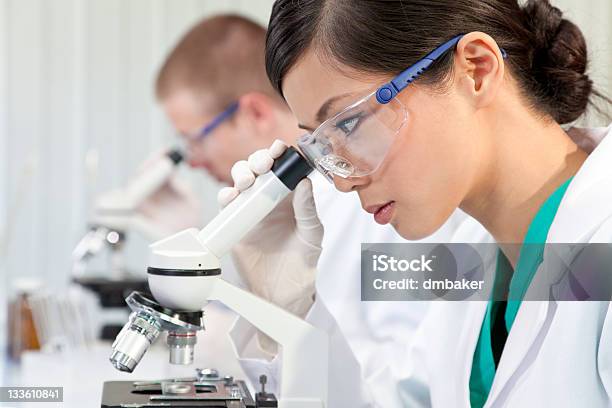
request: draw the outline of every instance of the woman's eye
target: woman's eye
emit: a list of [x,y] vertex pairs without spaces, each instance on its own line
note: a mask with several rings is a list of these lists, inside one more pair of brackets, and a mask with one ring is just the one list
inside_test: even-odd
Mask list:
[[333,152],[333,148],[330,142],[325,142],[327,143],[321,143],[320,145],[320,149],[322,154],[325,155],[329,154]]
[[352,133],[358,126],[361,119],[361,117],[359,116],[352,116],[354,117],[347,118],[340,121],[336,123],[336,128],[338,129],[346,135],[348,135]]

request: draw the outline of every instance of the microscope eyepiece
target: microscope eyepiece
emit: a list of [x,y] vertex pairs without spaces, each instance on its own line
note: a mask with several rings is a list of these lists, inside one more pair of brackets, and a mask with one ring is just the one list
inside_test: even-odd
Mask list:
[[294,190],[299,182],[311,173],[313,172],[313,168],[307,160],[294,147],[288,147],[286,151],[280,157],[275,160],[271,170],[289,190]]
[[185,158],[185,155],[178,149],[173,149],[175,150],[170,150],[167,154],[168,158],[176,165],[180,164]]

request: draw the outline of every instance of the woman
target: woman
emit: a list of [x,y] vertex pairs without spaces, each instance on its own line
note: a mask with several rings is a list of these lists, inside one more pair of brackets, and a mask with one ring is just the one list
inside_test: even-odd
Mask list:
[[409,0],[401,1],[279,0],[274,5],[267,38],[267,72],[274,86],[284,96],[300,124],[310,134],[300,140],[300,147],[341,191],[358,193],[364,209],[382,224],[390,223],[404,238],[417,239],[435,232],[457,207],[471,215],[489,231],[501,248],[495,273],[510,302],[437,302],[422,328],[421,335],[406,355],[405,380],[399,390],[408,406],[610,406],[612,402],[612,309],[609,302],[520,302],[533,281],[544,279],[542,268],[548,258],[543,243],[612,243],[612,137],[605,137],[612,129],[567,132],[560,126],[574,121],[584,113],[593,95],[597,95],[587,74],[587,48],[580,30],[545,0],[530,0],[523,8],[514,0]]

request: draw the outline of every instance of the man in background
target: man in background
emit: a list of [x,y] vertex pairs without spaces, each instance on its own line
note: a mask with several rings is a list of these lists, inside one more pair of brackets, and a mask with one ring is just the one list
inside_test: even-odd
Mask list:
[[269,145],[271,140],[278,137],[293,138],[299,133],[295,122],[283,100],[269,84],[264,69],[264,52],[265,29],[257,24],[239,16],[227,15],[204,20],[192,28],[180,41],[169,55],[159,72],[156,83],[156,96],[172,124],[189,145],[191,166],[205,170],[218,181],[228,184],[231,180],[230,173],[231,166],[238,160],[243,159],[256,150]]

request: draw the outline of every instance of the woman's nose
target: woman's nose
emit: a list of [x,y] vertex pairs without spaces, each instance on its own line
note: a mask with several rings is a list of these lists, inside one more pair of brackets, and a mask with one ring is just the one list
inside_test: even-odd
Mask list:
[[334,174],[333,181],[335,186],[339,191],[347,193],[355,190],[359,187],[367,184],[367,177],[353,177],[345,178],[335,175]]

